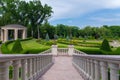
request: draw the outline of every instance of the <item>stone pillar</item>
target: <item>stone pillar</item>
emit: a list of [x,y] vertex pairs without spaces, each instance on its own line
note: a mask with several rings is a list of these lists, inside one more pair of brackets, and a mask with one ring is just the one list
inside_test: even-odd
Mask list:
[[8,39],[8,30],[6,28],[4,31],[4,41],[5,43]]
[[57,56],[57,52],[58,54],[57,49],[57,45],[52,45],[52,54],[55,56]]
[[74,53],[74,46],[73,45],[69,45],[68,48],[68,53],[71,57]]
[[0,80],[9,80],[9,62],[0,62]]
[[15,29],[14,32],[14,39],[17,40],[18,38],[18,29]]
[[1,29],[1,41],[5,40],[3,38],[3,29]]
[[22,38],[25,39],[26,37],[26,29],[23,29],[23,31]]

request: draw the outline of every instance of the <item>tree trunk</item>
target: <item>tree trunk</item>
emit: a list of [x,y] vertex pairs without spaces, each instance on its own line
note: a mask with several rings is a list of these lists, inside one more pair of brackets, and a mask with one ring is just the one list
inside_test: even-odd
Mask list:
[[40,33],[39,26],[37,26],[38,34],[38,40],[40,37]]

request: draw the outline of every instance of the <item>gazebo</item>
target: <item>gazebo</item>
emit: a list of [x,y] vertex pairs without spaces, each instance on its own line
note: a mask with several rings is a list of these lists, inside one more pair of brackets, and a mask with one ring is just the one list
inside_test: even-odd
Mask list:
[[27,28],[21,25],[16,24],[12,24],[10,25],[2,26],[1,29],[1,39],[4,43],[5,42],[9,40],[17,40],[18,38],[25,39],[27,36]]

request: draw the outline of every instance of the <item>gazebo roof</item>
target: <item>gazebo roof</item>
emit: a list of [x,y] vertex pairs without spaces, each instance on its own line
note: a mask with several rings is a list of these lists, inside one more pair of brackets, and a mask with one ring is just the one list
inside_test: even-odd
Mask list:
[[18,24],[9,24],[11,25],[6,25],[1,27],[1,29],[23,29],[27,28],[23,26]]

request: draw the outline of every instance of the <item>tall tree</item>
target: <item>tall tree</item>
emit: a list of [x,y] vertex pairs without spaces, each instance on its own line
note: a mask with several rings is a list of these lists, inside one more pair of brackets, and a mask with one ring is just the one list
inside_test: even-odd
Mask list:
[[38,33],[37,36],[39,39],[39,28],[44,21],[45,20],[49,19],[52,13],[53,12],[51,7],[46,4],[44,5],[41,4],[40,0],[35,0],[27,2],[26,1],[16,0],[1,0],[0,3],[0,17],[1,15],[0,19],[1,25],[11,24],[15,23],[24,25],[25,26],[30,25],[31,27],[31,32],[34,37],[36,37],[36,33]]

